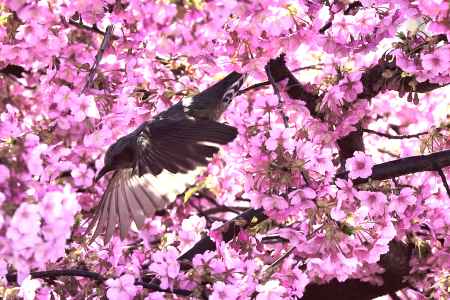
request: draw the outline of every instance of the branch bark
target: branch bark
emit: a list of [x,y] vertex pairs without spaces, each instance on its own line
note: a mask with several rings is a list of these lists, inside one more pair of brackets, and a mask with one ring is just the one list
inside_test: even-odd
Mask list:
[[[355,279],[346,280],[345,282],[339,282],[336,280],[323,284],[311,284],[307,286],[305,293],[302,299],[327,299],[332,298],[337,300],[342,299],[371,299],[400,290],[409,286],[404,281],[404,277],[409,274],[409,262],[411,255],[412,245],[399,242],[394,240],[389,244],[389,252],[381,257],[380,264],[386,270],[381,276],[385,283],[381,286],[377,286]],[[383,180],[414,173],[426,171],[433,171],[450,166],[450,150],[446,150],[428,155],[413,156],[375,165],[372,170],[372,175],[368,178],[360,178],[353,180],[354,184],[361,184],[371,180]],[[225,229],[223,233],[223,240],[227,242],[231,240],[239,231],[248,227],[252,219],[256,218],[255,225],[267,219],[262,209],[250,209],[228,222],[221,227]],[[213,251],[216,249],[215,244],[209,236],[203,238],[198,242],[189,250],[177,259],[185,263],[182,266],[184,270],[189,269],[190,265],[189,263],[196,254],[202,254],[208,250]],[[341,172],[336,175],[337,178],[347,178],[348,172]]]
[[[370,180],[381,180],[390,179],[409,174],[426,171],[437,171],[440,169],[450,166],[450,150],[446,150],[437,152],[427,155],[412,156],[379,164],[373,166],[371,176],[367,178],[358,178],[353,180],[354,184],[359,184],[367,182]],[[341,172],[336,175],[337,178],[347,178],[348,172]]]
[[[409,274],[409,263],[413,246],[394,240],[389,244],[389,252],[381,257],[380,264],[386,270],[381,276],[385,283],[381,286],[376,286],[353,278],[342,283],[335,280],[322,284],[311,284],[306,287],[305,293],[302,299],[306,300],[313,299],[325,299],[332,298],[337,300],[356,299],[370,299],[394,292],[407,287],[404,277]],[[413,173],[425,171],[433,171],[450,166],[450,149],[428,155],[413,156],[375,165],[369,178],[352,180],[355,184],[366,183],[369,179],[382,180]],[[242,230],[260,223],[268,218],[261,209],[249,209],[226,223],[216,230],[222,230],[223,241],[229,242]],[[191,262],[196,254],[201,254],[207,251],[216,251],[215,242],[207,235],[199,241],[190,249],[178,258],[183,270],[191,269]],[[32,278],[51,278],[61,276],[80,276],[103,282],[107,279],[100,274],[85,270],[70,269],[66,270],[53,270],[37,272],[31,272]],[[190,291],[181,289],[173,290],[165,290],[160,288],[158,284],[151,282],[136,281],[136,284],[155,291],[160,291],[185,296],[190,295]],[[17,282],[17,274],[11,273],[6,275],[8,282]],[[336,174],[336,178],[347,178],[347,171]]]
[[409,244],[405,244],[394,240],[389,245],[389,252],[381,257],[380,264],[386,271],[381,276],[383,280],[383,285],[379,286],[373,285],[367,282],[364,282],[357,279],[350,279],[343,282],[339,282],[335,279],[327,283],[321,284],[309,284],[306,288],[302,300],[328,299],[343,300],[355,299],[364,300],[370,300],[408,287],[408,283],[403,278],[408,275],[410,271],[409,262],[412,254],[413,246]]
[[[404,76],[404,71],[396,65],[395,59],[388,55],[381,57],[378,64],[370,68],[363,73],[361,77],[361,81],[363,85],[363,92],[357,95],[357,99],[371,99],[380,93],[389,90],[398,91],[401,97],[408,93],[414,93],[417,97],[417,93],[425,93],[444,86],[427,81],[421,82],[417,82],[414,76]],[[285,61],[285,55],[281,54],[279,57],[269,60],[268,65],[270,68],[273,79],[278,82],[288,78],[287,93],[292,99],[296,99],[304,101],[312,117],[322,119],[322,114],[316,110],[323,97],[310,92],[308,92],[305,88],[292,73],[287,67]],[[345,164],[346,159],[352,157],[355,151],[364,151],[363,134],[360,123],[357,123],[355,131],[342,138],[337,141],[341,165]],[[439,35],[431,38],[440,42],[444,38]]]
[[[246,229],[251,225],[255,225],[269,218],[264,214],[262,209],[248,209],[248,210],[239,215],[221,226],[216,230],[222,231],[222,237],[223,241],[228,242],[232,240],[240,231]],[[179,257],[178,259],[182,265],[183,269],[190,269],[190,263],[196,254],[201,254],[207,251],[216,251],[216,244],[208,235],[199,241],[190,249]]]

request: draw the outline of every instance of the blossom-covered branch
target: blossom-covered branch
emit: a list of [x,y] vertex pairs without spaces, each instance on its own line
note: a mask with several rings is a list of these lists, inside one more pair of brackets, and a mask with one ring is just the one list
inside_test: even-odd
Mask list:
[[[30,1],[4,0],[0,8],[0,298],[50,299],[107,298],[111,300],[190,298],[218,300],[279,300],[291,298],[368,298],[400,291],[411,298],[449,299],[448,262],[449,227],[448,186],[448,94],[450,77],[449,2],[442,0],[393,1],[387,0],[353,1],[100,1]],[[180,196],[165,209],[144,220],[136,202],[133,209],[119,200],[123,194],[113,193],[121,221],[125,206],[139,224],[132,225],[125,240],[119,229],[110,230],[111,241],[87,243],[85,220],[90,218],[105,192],[105,181],[93,185],[95,173],[103,167],[105,151],[112,143],[178,102],[189,105],[189,98],[233,72],[247,73],[246,85],[227,107],[222,120],[235,128],[238,136],[213,158],[184,198]],[[177,188],[170,182],[155,185],[158,189]],[[106,34],[107,25],[114,25],[115,33]],[[88,80],[89,91],[79,95]],[[108,37],[113,47],[104,47]],[[274,89],[260,87],[275,83]]]
[[[352,180],[355,184],[359,184],[367,182],[370,180],[384,180],[419,172],[430,171],[437,171],[440,169],[445,168],[450,166],[450,150],[445,150],[427,155],[421,155],[408,157],[375,165],[373,167],[371,176],[367,178],[360,178]],[[337,178],[346,178],[348,173],[349,172],[341,172],[336,175]]]

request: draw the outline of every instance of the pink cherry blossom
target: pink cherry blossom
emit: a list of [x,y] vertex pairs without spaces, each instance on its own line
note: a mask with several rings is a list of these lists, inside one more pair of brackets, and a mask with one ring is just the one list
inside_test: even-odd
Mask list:
[[349,173],[349,177],[353,179],[360,177],[361,178],[365,178],[369,177],[372,173],[372,170],[373,162],[370,156],[368,156],[362,152],[358,151],[356,151],[353,156],[354,157],[347,159],[345,166],[347,171],[348,169]]
[[31,300],[35,299],[36,290],[42,285],[38,279],[33,279],[32,280],[30,276],[23,281],[22,282],[20,287],[19,296],[23,298],[25,300]]
[[418,2],[420,10],[425,14],[430,16],[431,17],[445,16],[447,11],[448,11],[449,6],[447,2],[443,0],[432,0],[428,1],[424,0],[419,0]]
[[279,127],[272,129],[270,132],[270,137],[266,142],[266,148],[270,151],[274,151],[276,150],[278,146],[283,146],[286,150],[291,152],[295,149],[295,144],[293,142],[292,138],[296,130],[292,129],[284,129],[280,127]]
[[363,86],[360,79],[361,79],[361,73],[359,72],[353,72],[355,73],[351,73],[342,81],[341,81],[339,85],[344,93],[344,99],[349,102],[353,102],[357,97],[357,95],[363,91]]
[[239,290],[235,288],[237,287],[231,286],[229,286],[224,283],[220,281],[219,281],[214,284],[213,288],[213,292],[209,297],[209,299],[214,300],[218,300],[222,299],[227,300],[237,299],[239,295]]
[[422,65],[424,70],[428,71],[433,75],[437,75],[441,73],[445,73],[445,72],[450,66],[450,58],[449,60],[450,48],[439,48],[431,53],[422,55]]
[[180,270],[180,266],[177,260],[177,256],[179,255],[178,251],[174,247],[170,247],[165,251],[159,251],[154,254],[154,262],[150,265],[150,269],[160,275],[162,283],[161,284],[162,288],[168,288],[171,280],[176,278],[179,274]]
[[258,293],[256,297],[257,300],[279,300],[284,299],[284,294],[287,290],[282,286],[278,280],[270,280],[264,284],[260,285],[257,286],[256,289]]
[[206,221],[205,218],[196,216],[192,216],[189,218],[185,219],[182,221],[181,230],[179,234],[180,240],[184,243],[190,246],[193,242],[197,241],[201,236],[202,232],[203,232],[206,225]]
[[127,299],[129,300],[134,298],[137,293],[139,289],[138,287],[134,285],[135,279],[131,274],[126,274],[116,279],[109,279],[105,282],[108,287],[107,294],[108,299],[112,300]]
[[414,195],[414,190],[410,188],[404,188],[400,191],[400,195],[394,195],[391,197],[391,201],[389,207],[390,211],[395,211],[400,214],[402,214],[408,206],[408,205],[412,205],[416,203],[416,198]]
[[374,215],[377,214],[384,214],[387,201],[385,194],[378,192],[361,191],[358,193],[358,197],[360,200],[362,205],[363,205],[369,208],[370,214]]
[[[374,163],[449,150],[448,125],[450,52],[449,3],[443,0],[392,1],[382,0],[341,1],[301,1],[279,0],[245,1],[227,0],[205,1],[40,1],[4,0],[0,8],[0,285],[14,292],[12,283],[6,286],[6,272],[17,273],[19,298],[70,299],[105,297],[112,299],[183,299],[171,289],[193,291],[191,297],[209,297],[213,299],[289,299],[310,294],[312,285],[325,289],[333,279],[345,286],[351,280],[360,280],[381,289],[389,284],[382,282],[380,274],[390,271],[383,257],[398,240],[411,250],[410,275],[400,278],[414,287],[414,294],[406,288],[398,292],[411,298],[448,299],[448,289],[444,283],[449,269],[450,222],[447,195],[441,176],[435,171],[424,171],[360,183],[374,172],[392,172],[391,168],[374,168]],[[134,223],[125,241],[121,240],[116,229],[110,243],[90,242],[86,221],[93,216],[108,180],[93,184],[93,177],[103,167],[105,150],[116,140],[174,104],[209,87],[232,71],[249,73],[240,95],[234,98],[219,121],[237,127],[237,137],[215,154],[191,188],[197,189],[186,204],[182,195],[147,219],[138,231]],[[97,273],[106,278],[104,285],[89,278],[75,277],[78,284],[72,285],[69,277],[31,279],[30,272],[77,268]],[[196,254],[192,260],[178,261],[179,257],[208,235],[217,249]],[[238,215],[250,209],[261,209],[268,220],[252,219],[249,225]],[[154,291],[134,284],[153,279],[168,292]],[[273,62],[282,52],[291,76]],[[225,235],[234,217],[234,226],[244,224],[247,229]],[[115,25],[109,44],[103,43],[107,25]],[[265,71],[269,70],[281,95],[276,95]],[[266,269],[279,258],[283,259],[268,277]],[[81,93],[92,71],[90,86]],[[441,169],[449,181],[449,167]]]
[[3,259],[1,260],[0,261],[0,283],[5,284],[7,271],[7,264]]
[[6,182],[6,181],[10,176],[10,172],[8,168],[4,165],[0,165],[0,184]]
[[79,122],[82,121],[87,117],[98,119],[100,118],[100,115],[96,106],[93,96],[87,96],[85,97],[79,97],[77,103],[76,101],[77,105],[71,106],[72,112],[75,118],[75,120]]
[[75,184],[82,187],[91,185],[92,181],[93,180],[95,175],[93,170],[88,168],[86,164],[79,164],[77,168],[76,168],[71,171],[71,174],[74,179]]

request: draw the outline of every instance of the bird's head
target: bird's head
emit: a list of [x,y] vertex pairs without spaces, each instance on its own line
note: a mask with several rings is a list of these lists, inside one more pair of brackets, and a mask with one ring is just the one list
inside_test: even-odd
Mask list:
[[113,144],[108,148],[105,154],[104,161],[104,166],[98,173],[94,180],[96,182],[109,172],[115,170],[132,167],[134,163],[135,159],[135,151],[136,147],[135,142],[135,137],[131,134],[120,138]]
[[236,72],[232,72],[224,78],[213,85],[194,96],[192,98],[188,105],[191,110],[194,117],[200,118],[213,119],[213,120],[218,119],[223,112],[231,102],[233,98],[239,94],[239,91],[248,75]]

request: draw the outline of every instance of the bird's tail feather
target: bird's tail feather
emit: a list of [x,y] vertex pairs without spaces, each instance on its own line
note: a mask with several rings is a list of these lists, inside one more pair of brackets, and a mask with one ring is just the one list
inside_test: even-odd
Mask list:
[[142,228],[146,217],[152,217],[156,211],[164,208],[171,202],[175,200],[176,196],[184,192],[188,186],[193,185],[197,176],[206,168],[198,168],[187,173],[173,174],[165,170],[157,176],[155,176],[149,173],[142,176],[132,175],[132,168],[116,171],[111,179],[105,192],[87,228],[87,232],[91,232],[95,228],[94,232],[89,242],[92,243],[100,234],[105,233],[104,242],[106,244],[110,241],[115,231],[116,225],[118,225],[121,239],[125,239],[133,221],[138,229]]

